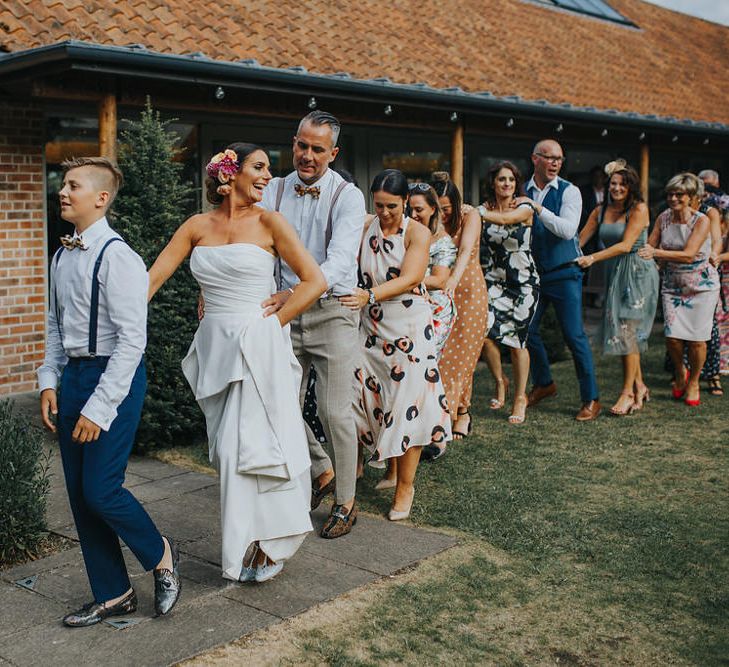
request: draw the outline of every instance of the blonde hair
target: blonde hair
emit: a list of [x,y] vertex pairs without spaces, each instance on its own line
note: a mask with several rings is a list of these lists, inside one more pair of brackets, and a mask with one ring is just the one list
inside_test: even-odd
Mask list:
[[692,199],[698,195],[699,191],[703,191],[703,184],[695,174],[687,172],[683,172],[672,177],[667,183],[665,189],[666,193],[678,191],[684,192]]
[[102,169],[105,173],[103,182],[97,179],[95,181],[100,190],[104,190],[109,192],[109,200],[107,207],[111,205],[123,183],[123,174],[115,163],[109,159],[104,157],[79,157],[65,160],[61,164],[64,174],[73,169],[84,167],[93,167],[95,172]]

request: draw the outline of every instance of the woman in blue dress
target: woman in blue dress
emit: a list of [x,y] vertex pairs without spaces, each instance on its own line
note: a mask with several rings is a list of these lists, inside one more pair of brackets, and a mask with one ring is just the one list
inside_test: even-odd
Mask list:
[[612,414],[622,416],[641,408],[650,397],[649,388],[644,384],[639,355],[646,350],[655,315],[659,291],[659,274],[654,262],[639,257],[637,252],[646,243],[649,223],[649,211],[641,196],[639,175],[621,159],[606,164],[605,170],[608,180],[603,203],[593,210],[579,237],[580,247],[584,246],[597,232],[604,249],[577,259],[581,268],[588,268],[596,262],[606,262],[607,285],[602,330],[603,354],[622,356],[623,374],[623,385],[619,398],[610,410]]

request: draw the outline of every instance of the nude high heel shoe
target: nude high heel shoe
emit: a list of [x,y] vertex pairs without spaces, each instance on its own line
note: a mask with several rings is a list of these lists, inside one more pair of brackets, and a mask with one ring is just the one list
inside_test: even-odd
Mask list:
[[396,521],[403,520],[409,517],[413,502],[414,498],[414,489],[413,487],[411,494],[410,500],[406,510],[396,510],[393,508],[389,511],[388,518],[391,521]]

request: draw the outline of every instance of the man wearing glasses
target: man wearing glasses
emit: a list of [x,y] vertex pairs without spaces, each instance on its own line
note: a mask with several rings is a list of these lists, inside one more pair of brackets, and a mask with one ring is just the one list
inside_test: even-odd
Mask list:
[[596,419],[601,409],[591,350],[582,322],[582,273],[575,261],[581,254],[577,237],[582,205],[582,198],[579,189],[568,181],[558,176],[565,158],[560,144],[552,140],[542,140],[535,145],[531,158],[534,166],[534,173],[526,187],[527,195],[533,200],[535,215],[532,231],[532,251],[540,277],[540,301],[529,328],[527,345],[530,355],[533,387],[528,396],[528,405],[532,406],[557,393],[557,387],[552,377],[547,354],[539,329],[542,316],[549,303],[553,303],[563,336],[573,356],[579,383],[582,406],[575,418],[579,421],[590,421]]

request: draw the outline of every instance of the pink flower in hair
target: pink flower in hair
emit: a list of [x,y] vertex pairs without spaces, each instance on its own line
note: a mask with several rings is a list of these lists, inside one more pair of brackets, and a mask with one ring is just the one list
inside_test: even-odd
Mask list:
[[240,166],[237,155],[233,150],[227,149],[223,152],[218,153],[212,157],[206,168],[206,172],[209,177],[216,179],[222,184],[227,184],[232,176],[238,173]]

